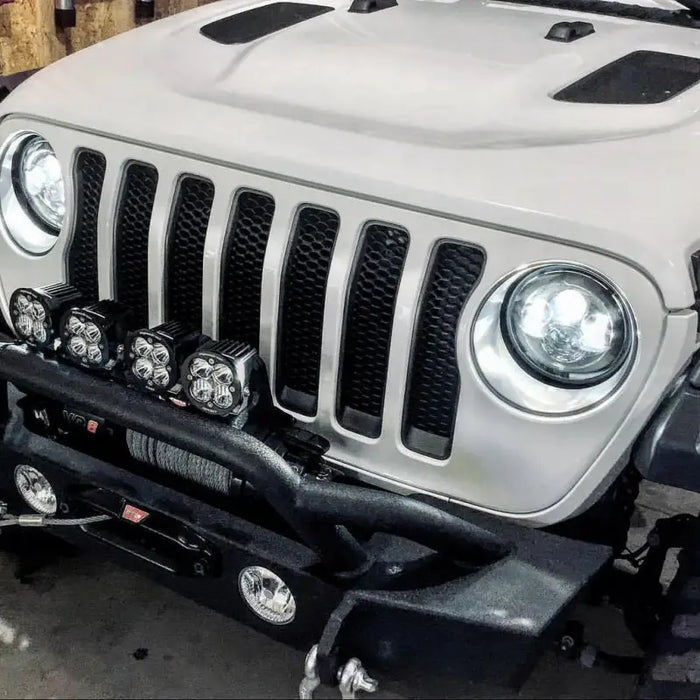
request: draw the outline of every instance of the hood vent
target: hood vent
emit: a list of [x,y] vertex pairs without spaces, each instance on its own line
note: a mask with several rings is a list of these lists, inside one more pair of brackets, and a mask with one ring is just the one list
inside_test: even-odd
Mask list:
[[652,51],[635,51],[601,68],[560,91],[553,96],[555,100],[574,103],[631,105],[658,104],[671,99],[680,93],[696,85],[700,80],[700,59],[691,57]]
[[333,7],[320,5],[289,2],[277,2],[232,15],[203,26],[200,31],[206,37],[218,43],[228,45],[248,43],[333,10]]

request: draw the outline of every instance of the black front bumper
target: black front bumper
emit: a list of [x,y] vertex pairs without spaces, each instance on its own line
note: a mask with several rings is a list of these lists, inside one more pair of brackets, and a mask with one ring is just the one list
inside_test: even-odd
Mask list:
[[[65,512],[84,514],[107,512],[117,516],[106,525],[61,529],[60,534],[80,545],[100,548],[121,562],[147,570],[163,584],[305,651],[318,642],[322,671],[329,682],[338,663],[357,655],[375,675],[400,675],[404,680],[434,674],[515,685],[522,681],[543,649],[553,640],[567,610],[611,556],[609,550],[519,526],[443,503],[404,497],[353,484],[320,481],[302,476],[265,444],[240,431],[222,430],[220,424],[176,409],[107,380],[55,364],[10,346],[0,350],[0,392],[7,394],[7,382],[28,394],[48,398],[99,416],[217,462],[254,486],[260,508],[240,500],[216,503],[165,483],[154,468],[123,467],[31,433],[14,402],[0,396],[0,422],[5,427],[0,452],[0,497],[18,505],[12,470],[18,463],[31,463],[53,483]],[[289,625],[277,626],[262,621],[247,606],[238,592],[238,573],[249,564],[271,569],[286,581],[297,600],[297,615]],[[126,503],[152,514],[140,525],[118,519]]]

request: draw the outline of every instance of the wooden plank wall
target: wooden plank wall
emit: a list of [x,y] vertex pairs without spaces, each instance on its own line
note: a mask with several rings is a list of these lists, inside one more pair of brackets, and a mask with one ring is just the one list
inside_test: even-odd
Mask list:
[[[68,54],[134,27],[134,0],[76,0],[76,27],[63,31],[54,27],[54,0],[15,0],[11,4],[0,5],[0,75],[9,75],[20,72],[40,68]],[[155,0],[156,19],[205,4],[214,0]]]

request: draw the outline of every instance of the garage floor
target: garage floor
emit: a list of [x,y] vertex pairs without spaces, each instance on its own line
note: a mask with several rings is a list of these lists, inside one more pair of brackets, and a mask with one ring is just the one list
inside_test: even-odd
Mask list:
[[[128,572],[90,555],[68,551],[58,542],[32,530],[10,536],[4,533],[0,543],[0,613],[0,697],[105,698],[191,698],[270,698],[295,696],[303,665],[303,655],[269,640],[234,621],[196,605],[134,573]],[[624,698],[633,691],[634,679],[595,669],[590,671],[552,657],[545,657],[522,692],[521,697],[562,698]],[[617,653],[635,652],[618,615],[608,610],[580,610],[576,614],[587,623],[587,639]],[[698,499],[682,492],[649,487],[644,490],[634,538],[642,537],[644,528],[658,510],[665,513],[698,508]],[[465,687],[462,697],[501,697],[504,692],[493,688]],[[405,690],[384,684],[376,698],[407,697]],[[410,690],[411,697],[425,697],[431,694],[427,687]],[[318,697],[339,697],[332,690]],[[442,697],[438,688],[432,696]]]

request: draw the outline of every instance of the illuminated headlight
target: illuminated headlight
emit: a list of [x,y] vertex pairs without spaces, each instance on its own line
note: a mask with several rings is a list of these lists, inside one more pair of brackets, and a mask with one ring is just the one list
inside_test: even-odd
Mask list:
[[50,144],[41,135],[22,133],[12,137],[3,145],[0,163],[0,203],[4,225],[14,242],[31,253],[40,254],[48,252],[54,245],[64,220],[66,208],[64,181],[59,161]]
[[125,351],[126,379],[132,384],[143,390],[161,394],[165,394],[176,388],[180,379],[180,366],[185,358],[201,344],[201,334],[188,328],[177,322],[171,322],[149,330],[140,330],[128,336]]
[[633,329],[631,317],[622,299],[610,284],[600,277],[586,270],[571,266],[551,265],[532,271],[513,284],[504,300],[501,321],[502,334],[514,359],[531,375],[554,386],[574,388],[588,387],[600,384],[618,372],[629,357],[633,342]]
[[37,512],[47,515],[54,515],[57,509],[57,499],[53,488],[48,480],[41,472],[32,466],[21,464],[15,468],[14,476],[15,484],[19,493],[28,505]]
[[239,414],[247,409],[251,391],[250,382],[258,354],[252,347],[244,343],[224,341],[210,341],[186,359],[182,367],[182,385],[188,400],[198,409],[205,413],[224,417]]
[[74,363],[87,368],[111,370],[120,358],[129,325],[130,311],[119,303],[107,300],[86,308],[72,308],[65,313],[62,319],[60,328],[61,348],[64,356]]
[[32,136],[25,142],[19,155],[18,170],[18,182],[30,211],[42,222],[55,231],[60,230],[65,214],[65,198],[64,183],[59,162],[50,144],[43,138],[39,136]]
[[66,310],[79,303],[82,295],[74,288],[64,283],[36,289],[22,288],[15,291],[10,298],[10,312],[15,333],[19,340],[40,349],[45,349],[51,347],[58,332],[61,319]]

